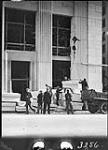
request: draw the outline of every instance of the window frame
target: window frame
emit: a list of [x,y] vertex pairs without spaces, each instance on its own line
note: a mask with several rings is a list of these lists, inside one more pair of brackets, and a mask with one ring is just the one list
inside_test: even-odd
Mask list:
[[[55,16],[57,20],[56,21],[56,25],[53,24],[54,22],[52,24],[52,39],[53,37],[53,29],[56,29],[57,31],[56,35],[57,39],[57,44],[55,45],[54,46],[52,41],[52,55],[59,56],[70,56],[70,51],[71,53],[70,47],[70,43],[71,33],[71,21],[72,17],[71,16],[59,15],[53,14],[52,18],[53,16],[53,20]],[[60,46],[59,43],[59,32],[60,30],[69,31],[70,31],[70,34],[68,34],[70,38],[69,39],[69,46]],[[70,19],[70,26],[69,24],[70,27],[60,27],[59,24],[59,18],[61,17],[68,17],[66,18]],[[59,53],[59,49],[65,49],[63,50],[67,49],[65,53],[63,54]],[[54,49],[56,49],[55,51],[54,53]],[[67,42],[68,44],[68,39]]]
[[[36,33],[35,25],[36,25],[35,20],[36,22],[35,15],[36,17],[36,13],[35,11],[21,10],[22,9],[8,8],[6,6],[5,11],[5,12],[8,11],[12,11],[10,10],[15,11],[22,11],[23,16],[23,20],[22,22],[8,21],[7,16],[8,18],[8,14],[5,15],[5,50],[11,50],[26,51],[35,51],[36,43],[36,38],[35,31]],[[17,25],[22,25],[23,27],[23,35],[22,39],[23,37],[23,42],[15,42],[17,43],[13,42],[9,42],[8,39],[8,30],[9,24],[12,25],[10,24]],[[33,31],[31,29],[31,36],[30,38],[32,39],[32,43],[26,43],[26,27],[32,27]],[[35,24],[31,24],[26,23],[27,21],[26,22],[26,17],[27,13],[31,13],[29,14],[34,16],[33,17],[34,20],[31,22],[35,23]],[[27,50],[26,47],[29,46],[30,46],[31,49]],[[15,48],[14,46],[17,46],[15,47],[19,46],[19,48]],[[23,46],[23,48],[20,48],[20,46]],[[10,45],[10,49],[9,47]],[[13,49],[12,47],[13,45]]]

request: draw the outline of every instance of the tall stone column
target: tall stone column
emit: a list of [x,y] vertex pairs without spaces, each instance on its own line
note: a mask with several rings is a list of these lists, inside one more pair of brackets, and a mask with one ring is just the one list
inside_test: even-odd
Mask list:
[[102,91],[102,2],[100,1],[89,1],[88,4],[88,75],[89,87],[96,90],[97,91]]
[[4,29],[4,20],[5,16],[4,18],[5,15],[4,6],[2,2],[2,91],[4,92],[6,90],[5,83],[5,62],[4,49],[4,32],[5,34]]
[[52,27],[51,29],[52,25],[51,10],[51,1],[46,1],[48,2],[42,1],[40,1],[39,4],[38,21],[39,25],[38,38],[37,37],[38,41],[37,40],[38,44],[38,48],[37,50],[38,56],[37,60],[38,78],[37,76],[38,80],[38,87],[39,89],[44,88],[45,88],[45,84],[47,84],[51,86],[52,86]]
[[83,62],[86,62],[87,64],[87,58],[88,60],[87,56],[88,52],[87,51],[87,25],[88,27],[87,20],[87,1],[79,1],[75,1],[73,7],[74,11],[71,24],[71,47],[72,47],[73,46],[73,42],[72,39],[74,36],[80,40],[78,42],[77,40],[75,44],[76,48],[75,52],[74,54],[74,50],[71,48],[71,78],[72,82],[76,83],[77,85],[79,81],[79,80],[85,78],[87,78],[87,66],[82,65]]

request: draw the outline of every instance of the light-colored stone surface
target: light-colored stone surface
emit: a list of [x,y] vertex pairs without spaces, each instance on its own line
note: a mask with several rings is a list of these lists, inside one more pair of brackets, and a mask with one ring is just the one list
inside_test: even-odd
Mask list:
[[80,115],[38,115],[30,114],[32,115],[20,114],[3,114],[2,117],[2,137],[25,137],[34,137],[32,136],[38,137],[42,136],[51,137],[59,136],[70,137],[74,137],[78,136],[82,137],[86,136],[101,136],[107,137],[107,115],[88,115],[86,114]]
[[2,101],[8,101],[15,102],[19,102],[20,100],[21,94],[17,93],[2,93]]
[[[102,89],[102,65],[101,67],[102,61],[102,13],[101,15],[102,9],[102,3],[100,2],[92,1],[87,2],[76,2],[75,13],[73,24],[75,24],[75,28],[73,25],[73,30],[76,35],[81,41],[79,41],[79,43],[75,58],[74,62],[74,64],[72,60],[71,69],[71,79],[77,80],[80,78],[87,78],[90,90],[92,88],[98,91],[101,91]],[[86,7],[83,7],[89,5],[88,6],[88,13]],[[84,4],[83,6],[82,8],[82,4]],[[84,14],[85,12],[85,15],[81,15]]]
[[102,89],[102,66],[101,68],[102,60],[102,13],[101,15],[102,9],[102,4],[101,2],[91,1],[91,2],[89,1],[88,18],[88,64],[89,62],[90,66],[88,66],[88,80],[90,88],[92,88],[98,91],[101,91]]
[[[28,2],[24,5],[25,2],[21,2],[17,4],[12,2],[4,2],[4,6],[7,7],[30,10],[36,10],[36,52],[18,52],[14,51],[4,52],[4,47],[2,48],[3,52],[3,81],[3,89],[10,92],[11,90],[11,60],[30,61],[30,88],[33,90],[37,90],[41,88],[45,88],[46,83],[52,86],[52,59],[53,61],[52,52],[52,14],[66,15],[72,17],[71,23],[71,37],[76,36],[81,41],[77,42],[77,48],[74,60],[73,51],[71,55],[71,79],[79,82],[79,79],[87,78],[88,84],[89,82],[90,87],[100,91],[102,88],[102,66],[101,68],[102,60],[102,12],[102,1],[74,1],[76,2],[70,1],[49,1],[43,2],[41,1],[40,3],[36,2]],[[4,40],[2,44],[4,46]],[[60,60],[64,60],[62,59],[59,57]],[[94,71],[94,67],[95,69],[97,71]],[[68,60],[70,59],[69,56]],[[63,59],[66,60],[68,59]]]

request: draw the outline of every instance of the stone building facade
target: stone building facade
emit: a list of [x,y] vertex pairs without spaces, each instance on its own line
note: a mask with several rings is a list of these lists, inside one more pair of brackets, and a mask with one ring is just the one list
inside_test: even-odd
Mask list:
[[103,1],[102,6],[103,6],[102,13],[102,65],[103,63],[102,72],[102,79],[103,87],[103,91],[108,91],[108,3],[107,1]]
[[[25,86],[29,86],[32,90],[36,90],[40,89],[45,88],[45,84],[55,87],[63,81],[65,76],[77,83],[81,79],[86,78],[90,87],[98,91],[102,90],[102,1],[25,1],[16,2],[8,1],[3,1],[2,18],[2,81],[2,87],[3,91],[8,92],[21,92]],[[75,37],[78,39],[74,44],[73,37]],[[75,49],[72,48],[75,43]]]

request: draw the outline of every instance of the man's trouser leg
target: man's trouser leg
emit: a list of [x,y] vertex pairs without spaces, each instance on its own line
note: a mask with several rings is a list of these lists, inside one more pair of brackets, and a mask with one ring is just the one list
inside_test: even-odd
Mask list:
[[88,110],[88,104],[86,99],[85,102],[85,109]]
[[73,114],[73,107],[71,103],[70,104],[71,113]]
[[26,113],[29,114],[28,108],[28,104],[26,102]]
[[57,94],[56,97],[56,104],[59,105],[58,100],[59,102],[59,94]]
[[46,103],[44,103],[43,114],[47,113],[46,112]]
[[50,103],[46,104],[48,105],[48,114],[50,114]]
[[41,115],[42,113],[42,103],[40,107],[41,107]]
[[42,113],[42,104],[38,104],[37,113],[39,114],[40,109],[41,111],[41,115]]
[[67,114],[69,114],[69,104],[67,102],[66,107]]
[[40,107],[38,103],[38,105],[37,112],[39,115],[39,111]]
[[31,103],[28,104],[31,110],[35,112],[35,109],[32,108]]

